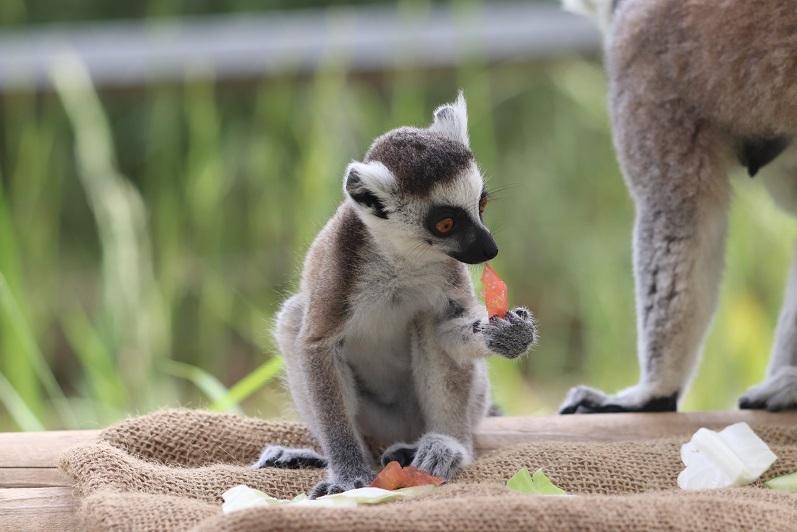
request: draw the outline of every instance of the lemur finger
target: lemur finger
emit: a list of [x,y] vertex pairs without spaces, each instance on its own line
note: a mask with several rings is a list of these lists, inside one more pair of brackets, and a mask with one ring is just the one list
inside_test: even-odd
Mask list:
[[294,469],[298,468],[311,467],[321,468],[326,466],[327,462],[325,458],[311,449],[297,449],[287,448],[280,446],[268,446],[262,453],[260,457],[252,467],[256,469],[264,467],[273,467]]
[[528,320],[529,316],[530,316],[528,310],[522,307],[519,307],[515,309],[511,312],[513,313],[522,320]]
[[739,409],[759,410],[764,409],[768,406],[767,405],[766,401],[762,399],[755,399],[747,397],[741,397],[738,402]]
[[[327,490],[327,494],[330,495],[338,493],[341,493],[348,490],[345,487],[339,484],[338,484],[333,483],[328,485]],[[358,486],[361,487],[363,486]]]
[[397,461],[403,467],[410,465],[414,458],[417,450],[416,446],[403,443],[396,443],[387,448],[383,453],[380,460],[382,467],[393,461]]
[[266,446],[255,463],[250,466],[254,469],[259,469],[265,467],[269,467],[273,466],[277,459],[282,455],[284,448],[280,446]]
[[308,495],[309,499],[314,499],[328,494],[328,491],[331,485],[331,483],[327,481],[321,481],[313,488],[311,490]]

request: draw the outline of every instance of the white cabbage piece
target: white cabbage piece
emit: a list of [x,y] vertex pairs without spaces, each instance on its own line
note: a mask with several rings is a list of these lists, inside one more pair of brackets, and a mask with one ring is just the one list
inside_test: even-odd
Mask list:
[[750,484],[759,478],[778,458],[744,421],[717,432],[704,428],[699,429],[693,436],[691,440],[681,447],[681,457],[686,468],[678,475],[678,486],[686,490],[711,489]]
[[283,503],[287,502],[270,496],[263,492],[249,487],[245,485],[237,485],[225,491],[222,495],[223,501],[222,509],[224,513],[260,506],[284,504]]
[[404,498],[414,497],[428,493],[437,486],[427,485],[404,488],[396,490],[385,490],[380,488],[368,487],[354,489],[344,492],[320,497],[312,500],[302,493],[290,500],[271,497],[263,492],[244,485],[238,485],[224,492],[222,496],[224,502],[222,506],[223,513],[227,513],[254,507],[278,505],[290,505],[304,507],[335,507],[339,508],[354,507],[359,505],[378,504]]

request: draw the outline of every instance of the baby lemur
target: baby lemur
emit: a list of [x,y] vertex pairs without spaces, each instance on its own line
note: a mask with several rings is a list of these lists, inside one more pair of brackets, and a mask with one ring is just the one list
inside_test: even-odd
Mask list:
[[[759,173],[778,205],[797,215],[797,94],[797,1],[788,0],[565,0],[565,6],[598,19],[603,30],[614,141],[618,158],[636,208],[633,248],[640,375],[638,384],[612,395],[584,386],[572,388],[560,410],[564,413],[675,410],[698,362],[703,340],[716,306],[722,270],[728,214],[732,194],[728,171],[743,164],[751,177]],[[738,402],[741,408],[779,410],[797,408],[797,258],[792,267],[765,380],[745,393]]]
[[310,491],[311,498],[368,485],[375,475],[370,448],[386,448],[380,462],[396,460],[448,479],[473,458],[473,428],[487,413],[491,401],[485,359],[492,352],[512,359],[526,352],[535,340],[535,324],[526,308],[512,309],[504,318],[490,317],[475,297],[466,264],[479,264],[496,256],[498,249],[482,218],[488,195],[468,142],[466,104],[461,92],[456,102],[439,107],[429,128],[398,127],[376,139],[361,162],[351,162],[344,175],[344,201],[314,241],[305,260],[299,292],[284,303],[277,319],[276,338],[286,361],[287,382],[297,409],[320,444],[321,452],[268,445],[254,467],[327,466],[327,478]]

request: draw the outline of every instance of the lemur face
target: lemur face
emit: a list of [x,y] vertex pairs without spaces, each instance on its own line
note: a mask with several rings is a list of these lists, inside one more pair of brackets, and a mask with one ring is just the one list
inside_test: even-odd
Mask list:
[[426,129],[404,127],[388,132],[375,140],[362,162],[353,162],[348,166],[343,188],[365,223],[379,239],[384,239],[413,258],[432,260],[447,256],[468,264],[480,263],[495,258],[498,248],[481,218],[488,198],[482,178],[468,145],[466,105],[461,92],[456,102],[442,106],[435,111],[433,124]]

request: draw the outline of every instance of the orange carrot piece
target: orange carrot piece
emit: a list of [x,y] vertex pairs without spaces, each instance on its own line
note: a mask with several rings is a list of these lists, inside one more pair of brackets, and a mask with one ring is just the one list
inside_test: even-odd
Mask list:
[[484,297],[489,317],[491,318],[495,316],[504,317],[507,313],[509,309],[508,300],[508,291],[506,283],[501,279],[492,267],[487,263],[484,268],[481,280],[484,288]]
[[436,485],[440,485],[444,483],[444,479],[433,476],[413,466],[401,467],[398,461],[392,461],[385,466],[378,474],[370,486],[390,490],[431,484]]

